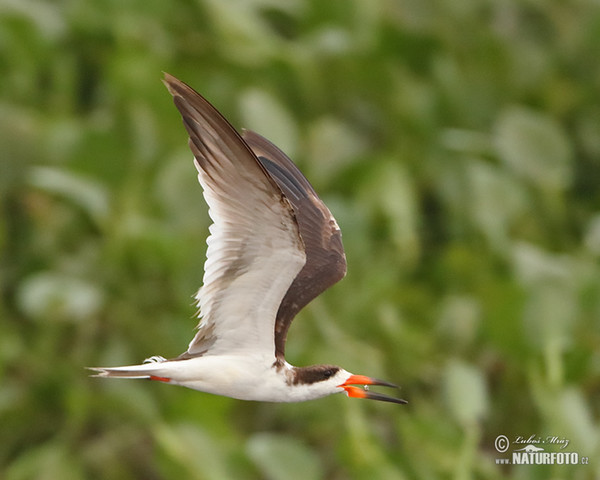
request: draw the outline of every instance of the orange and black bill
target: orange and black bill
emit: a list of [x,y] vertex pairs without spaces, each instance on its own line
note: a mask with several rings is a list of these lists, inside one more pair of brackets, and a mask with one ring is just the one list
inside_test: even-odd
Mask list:
[[[408,404],[406,400],[393,397],[376,392],[369,391],[367,386],[372,385],[386,386],[395,388],[399,388],[397,385],[384,381],[361,375],[351,375],[344,383],[338,386],[344,389],[348,397],[361,398],[369,399],[400,404]],[[354,385],[362,385],[365,387],[361,388]]]

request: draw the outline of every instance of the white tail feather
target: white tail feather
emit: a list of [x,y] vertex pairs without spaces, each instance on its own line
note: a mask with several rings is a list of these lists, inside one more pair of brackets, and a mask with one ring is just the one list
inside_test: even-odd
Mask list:
[[161,377],[167,374],[166,369],[161,364],[161,362],[152,362],[139,365],[117,367],[88,367],[88,369],[96,373],[90,376],[97,377],[125,378],[132,379],[147,379],[153,377]]

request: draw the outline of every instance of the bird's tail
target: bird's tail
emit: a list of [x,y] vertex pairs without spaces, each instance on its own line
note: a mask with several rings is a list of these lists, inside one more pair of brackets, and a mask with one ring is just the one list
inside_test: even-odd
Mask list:
[[88,367],[88,369],[96,373],[90,376],[96,377],[117,378],[140,379],[146,379],[157,380],[165,382],[171,381],[169,374],[164,365],[160,365],[166,360],[161,357],[153,357],[145,361],[149,363],[144,363],[139,365],[135,365],[115,367]]

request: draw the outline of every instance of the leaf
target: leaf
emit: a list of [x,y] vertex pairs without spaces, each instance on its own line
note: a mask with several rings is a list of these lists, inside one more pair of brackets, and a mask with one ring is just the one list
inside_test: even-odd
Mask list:
[[543,114],[519,106],[507,108],[499,117],[495,130],[494,142],[498,156],[514,173],[526,179],[541,188],[552,190],[563,190],[571,184],[573,174],[571,165],[573,154],[571,144],[561,126],[551,118]]
[[345,123],[334,117],[323,117],[311,123],[308,140],[308,151],[307,156],[312,162],[311,166],[313,171],[313,182],[322,178],[327,179],[334,175],[353,161],[367,149],[367,143],[363,134],[355,129],[349,124]]
[[265,477],[269,479],[304,480],[318,479],[323,478],[322,468],[318,458],[310,449],[296,439],[277,434],[259,433],[250,438],[247,445],[248,454],[259,468]]
[[254,2],[207,0],[203,5],[211,20],[218,40],[222,56],[241,64],[254,67],[272,57],[277,50],[279,38],[269,29],[260,13],[260,6]]
[[479,325],[481,322],[481,308],[476,298],[465,295],[450,295],[445,298],[441,304],[441,311],[439,323],[439,329],[442,334],[454,347],[463,348],[471,344],[475,339]]
[[56,168],[46,167],[36,167],[31,169],[29,179],[30,184],[48,193],[58,195],[78,206],[100,225],[104,224],[109,212],[109,206],[108,195],[104,188],[99,183],[67,171]]
[[391,222],[392,237],[403,257],[410,264],[419,258],[419,245],[417,220],[418,216],[417,197],[413,185],[413,179],[406,170],[397,164],[390,163],[382,171],[384,176],[381,180],[379,193],[381,197],[382,205]]
[[[595,452],[597,452],[600,445],[600,436],[597,429],[594,426],[594,418],[589,406],[580,389],[572,388],[566,390],[560,395],[558,415],[564,428],[564,431],[568,432],[568,438],[573,441],[573,445],[567,450],[577,450],[584,455],[591,455]],[[560,433],[555,431],[553,434]]]
[[246,90],[241,96],[240,101],[240,108],[244,126],[253,130],[266,137],[276,145],[289,156],[293,158],[297,150],[298,140],[297,126],[293,117],[290,113],[278,99],[265,90],[255,88]]
[[7,480],[41,480],[64,479],[83,479],[85,477],[76,455],[69,451],[65,445],[58,440],[54,440],[35,447],[29,448],[26,453],[16,458],[6,471],[4,478]]
[[597,214],[590,219],[587,225],[584,239],[584,243],[588,251],[589,251],[596,256],[600,256],[600,215]]
[[49,3],[37,0],[4,0],[2,7],[3,14],[8,18],[10,15],[19,16],[35,25],[35,32],[43,36],[46,41],[52,41],[62,38],[64,34],[68,29],[65,18],[61,11],[59,6]]
[[486,237],[490,245],[496,249],[501,250],[507,247],[510,243],[510,229],[518,215],[523,213],[527,205],[522,187],[509,175],[497,167],[479,160],[473,160],[468,163],[466,172],[468,185],[467,189],[469,196],[468,203],[465,207],[470,214],[472,222]]
[[533,289],[529,297],[524,313],[524,324],[530,343],[541,348],[558,349],[557,354],[573,343],[573,327],[576,319],[577,307],[573,292],[568,286],[559,284],[542,284]]
[[29,316],[38,319],[56,318],[73,321],[79,321],[88,318],[98,311],[102,303],[102,295],[99,289],[94,285],[85,280],[57,272],[47,271],[34,274],[26,277],[20,285],[17,298],[20,309]]
[[529,286],[534,286],[540,283],[553,282],[568,283],[573,281],[570,262],[568,257],[564,255],[553,255],[539,247],[535,245],[524,242],[517,242],[513,245],[512,254],[512,261],[516,279],[524,285]]
[[158,426],[155,432],[158,443],[167,454],[181,466],[186,469],[188,474],[185,478],[194,479],[223,479],[234,478],[229,474],[224,449],[214,439],[200,428],[185,424],[175,425],[165,425]]
[[446,400],[451,412],[457,421],[465,427],[481,420],[486,416],[488,409],[488,396],[487,389],[484,378],[481,372],[472,366],[461,361],[453,358],[447,365],[444,377],[445,381],[445,392]]

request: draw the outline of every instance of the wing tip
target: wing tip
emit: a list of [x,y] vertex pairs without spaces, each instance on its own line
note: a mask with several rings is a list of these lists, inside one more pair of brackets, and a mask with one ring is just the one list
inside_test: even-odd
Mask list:
[[162,81],[171,95],[174,96],[179,95],[177,88],[184,84],[178,79],[174,76],[166,72],[163,72],[163,77]]

